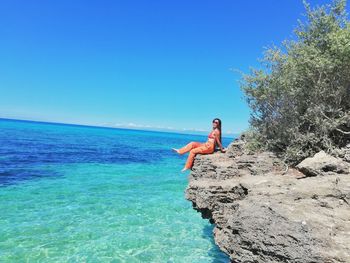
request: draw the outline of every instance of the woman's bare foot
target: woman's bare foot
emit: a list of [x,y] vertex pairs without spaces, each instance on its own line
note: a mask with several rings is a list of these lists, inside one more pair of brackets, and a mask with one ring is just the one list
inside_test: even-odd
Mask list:
[[182,172],[184,172],[190,169],[184,167],[181,171]]
[[171,149],[179,154],[179,150],[175,148],[173,148]]

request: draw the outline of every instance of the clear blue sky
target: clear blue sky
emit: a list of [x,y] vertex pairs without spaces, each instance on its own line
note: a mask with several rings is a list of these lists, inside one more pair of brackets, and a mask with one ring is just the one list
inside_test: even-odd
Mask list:
[[[241,75],[229,70],[233,68],[247,72],[250,66],[257,66],[257,60],[266,46],[279,43],[292,35],[292,31],[304,10],[301,0],[280,1],[276,0],[253,1],[239,0],[172,0],[160,1],[133,0],[87,1],[72,0],[49,1],[25,1],[9,0],[0,2],[0,117],[96,125],[117,125],[144,128],[168,127],[179,130],[186,129],[210,130],[213,117],[221,117],[225,132],[239,133],[248,127],[249,110],[237,83]],[[312,5],[328,3],[329,1],[309,1]]]

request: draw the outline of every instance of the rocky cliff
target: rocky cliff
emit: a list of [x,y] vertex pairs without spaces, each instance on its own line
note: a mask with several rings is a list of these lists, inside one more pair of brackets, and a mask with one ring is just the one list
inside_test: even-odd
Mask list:
[[306,159],[295,168],[287,169],[272,152],[264,152],[251,154],[245,150],[245,144],[243,140],[237,138],[228,148],[227,153],[216,153],[209,155],[198,155],[189,178],[189,184],[186,190],[186,198],[192,202],[194,208],[215,225],[213,232],[216,244],[226,253],[230,256],[231,262],[350,262],[350,175],[349,171],[350,159],[350,147],[342,149],[339,159],[322,152],[318,153],[314,157]]

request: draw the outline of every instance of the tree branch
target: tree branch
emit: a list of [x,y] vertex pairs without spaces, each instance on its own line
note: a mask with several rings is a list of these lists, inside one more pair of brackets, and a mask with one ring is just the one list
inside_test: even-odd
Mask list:
[[348,131],[344,131],[338,128],[334,129],[344,134],[350,134],[350,131],[346,132]]

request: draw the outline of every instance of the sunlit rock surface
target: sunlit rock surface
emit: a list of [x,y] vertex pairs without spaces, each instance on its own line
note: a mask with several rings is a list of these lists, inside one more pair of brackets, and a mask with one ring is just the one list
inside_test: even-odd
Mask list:
[[244,141],[238,139],[233,142],[226,153],[216,153],[209,155],[200,155],[196,157],[194,167],[189,177],[189,184],[186,190],[186,198],[192,202],[195,209],[215,224],[214,233],[215,241],[220,248],[230,256],[232,262],[350,262],[350,180],[348,156],[344,153],[344,158],[335,158],[322,152],[313,157],[303,160],[304,164],[300,164],[297,169],[291,168],[287,169],[273,153],[265,152],[254,154],[248,154],[244,149]]

